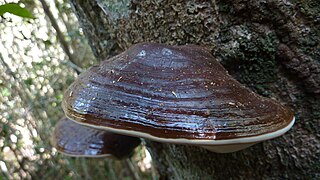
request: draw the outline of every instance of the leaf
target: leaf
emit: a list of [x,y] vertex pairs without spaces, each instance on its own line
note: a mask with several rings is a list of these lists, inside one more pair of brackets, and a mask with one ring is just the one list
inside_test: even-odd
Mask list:
[[0,15],[1,17],[4,13],[8,13],[7,12],[15,15],[18,16],[25,18],[34,18],[30,11],[25,8],[22,7],[15,3],[6,3],[8,4],[1,5],[0,8]]
[[57,101],[62,101],[63,95],[64,94],[57,94],[55,97]]
[[29,86],[33,84],[33,79],[31,78],[26,78],[28,79],[24,80],[24,83]]
[[7,97],[11,95],[10,91],[8,90],[10,89],[4,88],[1,90],[1,95],[2,93],[3,97]]

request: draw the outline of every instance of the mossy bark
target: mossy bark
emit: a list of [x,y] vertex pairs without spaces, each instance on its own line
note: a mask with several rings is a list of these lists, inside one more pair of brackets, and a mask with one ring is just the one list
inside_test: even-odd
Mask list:
[[258,144],[239,152],[227,154],[216,154],[197,147],[191,147],[182,145],[164,144],[147,141],[147,145],[162,179],[253,179],[257,178],[286,179],[320,179],[320,38],[320,6],[318,0],[286,0],[258,1],[254,0],[200,1],[193,0],[187,1],[169,0],[139,1],[131,0],[114,2],[99,0],[70,0],[73,8],[87,37],[97,59],[102,60],[119,53],[133,44],[140,42],[157,42],[169,44],[197,44],[209,47],[213,55],[221,62],[231,75],[261,95],[276,99],[280,101],[293,109],[296,115],[296,123],[290,131],[281,137]]

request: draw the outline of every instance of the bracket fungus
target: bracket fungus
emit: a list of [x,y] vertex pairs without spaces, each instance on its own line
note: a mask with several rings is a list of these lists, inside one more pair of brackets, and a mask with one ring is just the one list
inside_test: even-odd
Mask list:
[[126,51],[110,59],[103,61],[100,65],[91,67],[76,80],[66,91],[62,104],[67,117],[83,125],[125,135],[144,138],[160,142],[173,143],[200,146],[215,152],[226,153],[240,150],[259,142],[278,137],[290,129],[294,122],[294,115],[290,110],[273,100],[257,95],[230,76],[224,68],[205,48],[196,45],[172,46],[153,43],[142,43],[133,46]]
[[57,124],[54,131],[52,139],[52,143],[55,148],[60,152],[69,156],[82,157],[114,157],[118,159],[124,158],[129,156],[132,152],[141,142],[139,138],[121,135],[80,125],[80,124],[74,122],[65,117],[64,116]]

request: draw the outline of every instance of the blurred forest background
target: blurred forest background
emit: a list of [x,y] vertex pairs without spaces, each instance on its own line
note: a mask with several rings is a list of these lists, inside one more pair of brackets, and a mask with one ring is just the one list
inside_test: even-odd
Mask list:
[[[50,141],[51,134],[56,123],[64,115],[60,106],[64,91],[83,69],[98,63],[95,59],[80,28],[67,0],[43,1],[23,0],[19,1],[9,0],[0,0],[0,124],[0,179],[119,179],[155,179],[157,176],[151,165],[151,158],[144,146],[140,146],[133,157],[119,161],[103,158],[73,158],[60,154],[51,146]],[[6,3],[16,6],[8,12],[4,11]],[[21,8],[17,12],[16,5]]]

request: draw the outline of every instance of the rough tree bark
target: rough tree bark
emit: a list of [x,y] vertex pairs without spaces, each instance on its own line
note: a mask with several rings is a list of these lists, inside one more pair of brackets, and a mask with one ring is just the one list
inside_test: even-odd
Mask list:
[[191,147],[182,145],[164,144],[147,141],[147,145],[162,179],[251,179],[255,178],[264,179],[320,179],[320,173],[320,51],[320,6],[318,0],[227,0],[223,1],[213,0],[209,1],[191,0],[187,1],[177,0],[159,0],[147,1],[125,0],[120,3],[97,0],[70,0],[71,4],[87,37],[97,59],[102,60],[119,53],[134,43],[149,41],[171,44],[198,44],[206,46],[212,50],[212,54],[221,62],[231,75],[261,95],[277,99],[293,109],[296,114],[296,123],[292,129],[282,137],[255,145],[245,150],[228,154],[216,154],[197,147]]

